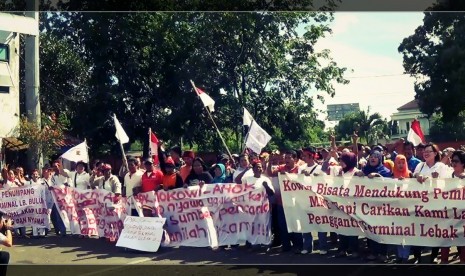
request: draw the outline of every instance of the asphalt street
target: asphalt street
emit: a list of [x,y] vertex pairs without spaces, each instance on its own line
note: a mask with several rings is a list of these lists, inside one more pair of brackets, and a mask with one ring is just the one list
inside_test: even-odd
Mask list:
[[[336,264],[364,264],[375,265],[360,258],[355,259],[350,257],[340,258],[335,258],[336,248],[333,244],[327,255],[320,255],[318,250],[304,256],[293,252],[280,252],[279,248],[274,248],[268,251],[267,247],[257,248],[253,250],[244,246],[231,249],[222,249],[215,251],[210,248],[195,248],[191,247],[171,248],[162,248],[155,253],[140,252],[117,247],[103,239],[93,239],[70,236],[63,238],[52,235],[48,237],[39,239],[31,238],[15,238],[13,248],[2,248],[10,253],[11,257],[8,275],[44,275],[44,268],[48,274],[56,275],[66,270],[66,275],[111,275],[128,272],[145,275],[144,270],[152,272],[161,270],[168,275],[237,275],[237,273],[244,275],[298,275],[299,265],[310,264],[318,264],[329,265],[325,269],[337,268]],[[359,266],[350,267],[352,272],[346,275],[359,275],[361,271],[370,266]],[[455,247],[451,252],[451,259],[454,264],[458,262],[454,257],[456,251]],[[427,259],[429,254],[425,253],[423,258]],[[45,267],[36,265],[50,265]]]

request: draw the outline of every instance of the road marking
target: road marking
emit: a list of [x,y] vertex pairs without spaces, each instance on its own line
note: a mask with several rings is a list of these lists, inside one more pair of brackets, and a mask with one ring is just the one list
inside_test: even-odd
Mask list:
[[158,258],[163,257],[170,254],[175,253],[175,249],[171,251],[163,253],[151,258],[146,257],[142,259],[129,262],[125,264],[121,264],[108,265],[111,266],[115,266],[109,268],[103,269],[88,273],[81,274],[78,276],[87,276],[98,275],[105,272],[121,269],[127,266],[133,265],[155,260]]

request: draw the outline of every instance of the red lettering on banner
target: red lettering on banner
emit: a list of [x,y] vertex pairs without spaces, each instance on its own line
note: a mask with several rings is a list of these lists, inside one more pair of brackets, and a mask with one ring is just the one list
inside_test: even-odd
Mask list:
[[322,197],[318,195],[314,196],[309,196],[310,206],[311,207],[323,207],[327,209],[331,209],[329,205],[327,200]]
[[420,236],[426,237],[445,238],[449,239],[450,238],[458,238],[457,231],[459,230],[450,225],[449,228],[444,229],[439,227],[438,224],[435,224],[434,227],[429,228],[424,225],[426,224],[420,224],[420,228],[421,232]]

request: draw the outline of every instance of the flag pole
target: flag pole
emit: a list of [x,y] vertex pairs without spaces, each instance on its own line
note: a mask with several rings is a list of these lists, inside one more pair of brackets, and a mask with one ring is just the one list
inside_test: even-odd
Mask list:
[[[127,172],[128,170],[128,166],[126,157],[124,149],[119,136],[118,134],[118,139],[117,139],[119,143],[122,154],[123,160],[123,165],[125,168]],[[116,118],[116,116],[114,113],[114,118]],[[115,127],[116,129],[116,124]]]
[[86,149],[87,157],[88,157],[87,168],[87,169],[90,174],[90,157],[89,155],[87,142],[86,137],[84,140]]
[[[212,117],[210,112],[208,108],[204,105],[205,110],[206,108],[207,113],[213,124],[222,142],[226,149],[231,161],[235,160],[234,159],[221,134],[215,122]],[[200,97],[196,89],[196,87],[193,81],[191,80],[190,79],[191,85],[193,86],[194,92],[198,95],[199,99]]]
[[242,152],[244,153],[246,149],[247,149],[246,144],[251,128],[252,124],[254,123],[254,119],[252,119],[246,135],[244,140],[243,147],[244,147],[242,151],[242,148],[241,151]]

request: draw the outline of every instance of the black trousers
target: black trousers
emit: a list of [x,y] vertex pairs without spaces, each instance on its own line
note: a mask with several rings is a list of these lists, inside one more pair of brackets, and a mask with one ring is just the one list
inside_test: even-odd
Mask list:
[[4,251],[0,251],[0,276],[6,276],[7,272],[7,267],[10,259],[10,255],[9,252]]

